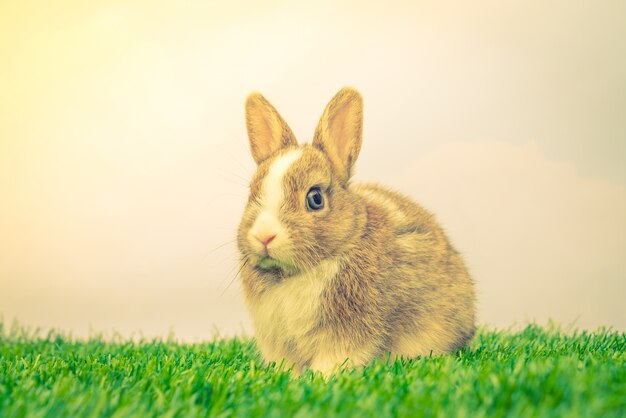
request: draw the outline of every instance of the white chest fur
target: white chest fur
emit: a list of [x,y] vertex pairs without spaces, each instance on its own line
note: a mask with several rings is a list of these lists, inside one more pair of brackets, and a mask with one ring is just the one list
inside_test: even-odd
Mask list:
[[260,298],[250,306],[256,333],[257,341],[264,357],[270,361],[278,361],[287,356],[286,347],[296,345],[303,354],[313,354],[315,342],[315,336],[309,333],[316,325],[321,305],[320,300],[323,290],[337,274],[340,268],[340,260],[336,259],[323,261],[312,269],[298,274],[280,282],[262,294]]

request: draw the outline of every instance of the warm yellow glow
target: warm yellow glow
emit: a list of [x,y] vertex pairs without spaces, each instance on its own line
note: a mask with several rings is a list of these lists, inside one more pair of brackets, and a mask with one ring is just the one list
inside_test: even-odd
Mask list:
[[500,325],[549,317],[590,327],[603,324],[626,328],[622,299],[626,292],[626,172],[624,168],[626,120],[626,3],[619,1],[539,4],[479,2],[452,5],[439,2],[318,2],[310,6],[278,1],[266,2],[52,2],[4,1],[0,7],[0,315],[32,325],[65,328],[84,335],[89,328],[165,335],[170,328],[186,339],[210,337],[214,325],[226,334],[249,328],[236,283],[227,287],[235,272],[236,252],[232,239],[246,198],[246,182],[254,168],[247,144],[242,103],[250,91],[261,91],[279,110],[301,141],[309,139],[326,102],[344,84],[359,88],[365,99],[364,142],[356,178],[376,180],[397,187],[436,211],[471,266],[478,282],[481,320]]

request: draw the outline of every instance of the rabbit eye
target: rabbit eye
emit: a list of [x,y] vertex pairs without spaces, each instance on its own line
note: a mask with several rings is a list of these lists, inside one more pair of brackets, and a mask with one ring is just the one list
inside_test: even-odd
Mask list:
[[313,211],[317,211],[323,208],[324,204],[323,195],[319,187],[313,187],[308,191],[306,198],[306,205],[308,210]]

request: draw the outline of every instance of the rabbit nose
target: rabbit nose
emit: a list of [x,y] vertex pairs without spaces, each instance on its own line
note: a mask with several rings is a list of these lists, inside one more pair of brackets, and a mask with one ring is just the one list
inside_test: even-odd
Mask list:
[[277,234],[272,234],[274,235],[270,235],[263,237],[258,238],[263,244],[266,248],[269,243],[275,239],[276,235]]

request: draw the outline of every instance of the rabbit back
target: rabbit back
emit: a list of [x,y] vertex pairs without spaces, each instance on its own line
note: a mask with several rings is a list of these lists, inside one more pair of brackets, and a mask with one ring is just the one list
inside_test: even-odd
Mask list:
[[402,194],[376,184],[356,184],[351,189],[364,200],[373,227],[365,230],[371,235],[363,238],[369,254],[376,254],[368,270],[377,272],[372,277],[383,296],[381,303],[385,305],[389,332],[386,350],[396,355],[411,357],[424,354],[449,352],[466,344],[473,335],[475,319],[474,306],[474,288],[472,280],[459,253],[455,250],[432,214]]

